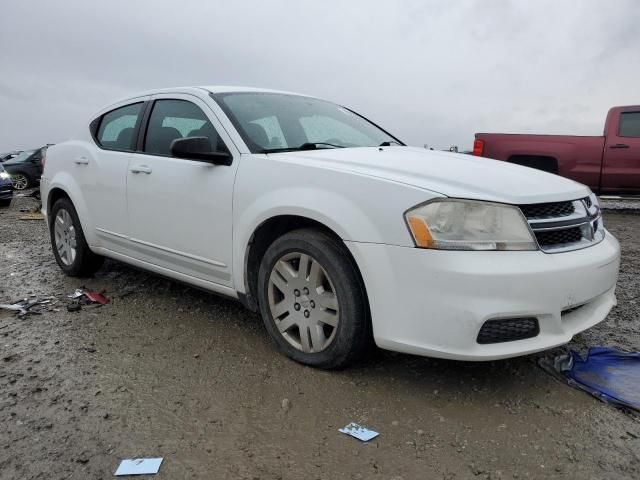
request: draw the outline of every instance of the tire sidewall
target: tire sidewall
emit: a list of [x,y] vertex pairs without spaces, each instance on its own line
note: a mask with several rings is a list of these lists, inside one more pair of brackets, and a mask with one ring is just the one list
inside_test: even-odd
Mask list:
[[[87,256],[91,254],[85,239],[83,231],[76,211],[71,201],[66,198],[61,198],[55,202],[52,208],[49,223],[49,229],[51,244],[55,259],[61,269],[68,275],[77,276],[83,274],[83,267]],[[59,255],[55,242],[55,220],[58,213],[62,208],[70,214],[76,234],[76,256],[73,263],[69,265],[64,264]]]

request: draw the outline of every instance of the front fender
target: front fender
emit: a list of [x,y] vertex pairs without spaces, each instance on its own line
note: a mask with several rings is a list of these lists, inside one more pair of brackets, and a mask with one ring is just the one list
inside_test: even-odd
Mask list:
[[440,195],[415,187],[375,177],[319,168],[313,169],[300,165],[271,162],[262,158],[244,157],[240,164],[234,192],[233,215],[233,272],[235,289],[241,292],[245,292],[245,260],[250,240],[255,231],[266,221],[274,217],[286,215],[300,216],[316,221],[330,229],[345,241],[376,243],[404,246],[414,246],[404,220],[404,212],[413,206]]

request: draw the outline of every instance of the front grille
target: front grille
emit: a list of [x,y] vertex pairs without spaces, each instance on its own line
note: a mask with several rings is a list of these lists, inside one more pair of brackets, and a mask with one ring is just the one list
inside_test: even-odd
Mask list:
[[540,247],[546,247],[573,243],[582,241],[583,235],[580,227],[567,228],[569,229],[542,231],[538,231],[534,233]]
[[503,319],[489,320],[484,323],[479,332],[477,338],[477,343],[482,344],[492,344],[532,338],[539,334],[539,327],[538,320],[533,317],[527,317],[523,318]]
[[600,223],[600,213],[597,205],[593,205],[590,197],[579,200],[525,205],[518,206],[526,218],[535,236],[541,250],[551,253],[583,248],[599,241],[605,236]]
[[520,208],[527,219],[547,219],[568,216],[575,212],[575,208],[572,202],[555,202],[553,203],[549,203],[526,205],[522,205]]

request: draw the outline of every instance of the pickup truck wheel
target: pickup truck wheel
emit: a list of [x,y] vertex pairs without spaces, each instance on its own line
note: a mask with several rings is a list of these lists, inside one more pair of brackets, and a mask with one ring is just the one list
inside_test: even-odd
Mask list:
[[50,235],[53,253],[56,260],[61,269],[69,276],[87,276],[92,274],[100,268],[104,260],[102,256],[97,255],[91,251],[87,243],[75,208],[70,200],[66,198],[61,198],[55,202],[51,211],[50,228]]
[[341,368],[361,356],[370,342],[368,310],[364,290],[354,264],[345,253],[345,247],[337,240],[321,231],[313,229],[303,229],[288,233],[276,240],[267,250],[261,263],[258,281],[260,310],[267,330],[281,352],[299,363],[321,368]]
[[11,179],[15,190],[23,190],[29,187],[31,183],[29,177],[25,174],[21,172],[11,173]]

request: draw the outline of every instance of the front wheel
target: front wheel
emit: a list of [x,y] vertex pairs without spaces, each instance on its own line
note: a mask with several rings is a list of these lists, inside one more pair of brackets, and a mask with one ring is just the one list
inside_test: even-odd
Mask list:
[[99,269],[105,258],[92,252],[87,243],[75,207],[68,198],[61,198],[55,202],[51,210],[50,235],[53,253],[60,268],[69,276],[89,276]]
[[261,263],[258,281],[258,294],[261,314],[267,330],[281,352],[299,363],[321,368],[338,368],[343,367],[360,357],[371,342],[370,324],[366,297],[360,277],[342,242],[319,230],[303,229],[288,233],[276,240],[268,249]]

